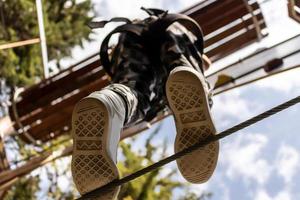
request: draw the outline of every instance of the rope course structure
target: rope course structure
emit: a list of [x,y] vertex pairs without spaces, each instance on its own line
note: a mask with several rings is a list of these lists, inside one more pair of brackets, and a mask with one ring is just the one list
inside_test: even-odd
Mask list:
[[[264,76],[238,84],[232,86],[223,90],[214,93],[214,96],[216,96],[224,93],[250,84],[264,79],[287,72],[297,69],[300,69],[300,65],[297,65],[289,67],[288,68],[273,72]],[[172,114],[171,112],[167,112],[160,115],[156,118],[150,123],[143,123],[138,126],[131,128],[133,129],[128,129],[124,131],[123,131],[122,135],[121,140],[131,137],[141,132],[150,128],[154,124],[166,118]],[[42,154],[47,152],[48,151],[65,144],[66,143],[70,141],[70,138],[67,138],[49,146],[41,151],[31,155],[25,158],[11,162],[10,164],[15,165],[17,165],[22,162],[27,161],[36,156],[42,155]]]
[[[56,75],[43,80],[39,83],[25,89],[20,95],[16,103],[15,107],[18,112],[18,116],[14,115],[14,108],[10,105],[9,113],[15,129],[22,131],[22,126],[26,128],[26,132],[30,134],[33,139],[42,142],[46,142],[69,132],[71,126],[70,121],[72,111],[75,103],[90,93],[101,89],[111,82],[102,67],[98,55],[84,60],[72,66],[66,70],[61,71]],[[205,4],[201,1],[193,6],[182,11],[181,13],[189,16],[201,24],[204,33],[206,46],[205,53],[209,58],[213,62],[233,53],[242,48],[260,40],[259,35],[264,37],[267,36],[267,26],[261,9],[258,0],[235,0],[223,1],[209,0]],[[19,134],[20,138],[29,144],[34,142],[23,134]],[[221,16],[217,15],[225,9],[231,10]],[[32,99],[36,99],[33,104]]]
[[300,23],[300,1],[298,0],[288,0],[288,12],[290,17]]
[[34,144],[36,145],[38,144],[36,140],[29,134],[31,133],[28,133],[22,123],[20,122],[19,117],[18,110],[17,112],[16,105],[16,100],[18,97],[19,93],[20,93],[18,89],[14,89],[13,91],[12,98],[11,98],[13,114],[16,119],[16,122],[21,129],[19,130],[22,132],[18,134],[23,134],[26,138]]
[[[49,132],[45,129],[52,127],[52,120],[47,120],[51,113],[59,114],[64,117],[56,119],[60,121],[68,121],[63,119],[68,118],[68,115],[57,113],[58,108],[64,108],[67,114],[71,112],[70,105],[77,101],[76,98],[95,87],[103,86],[109,83],[109,77],[103,75],[104,72],[100,66],[99,58],[91,59],[98,55],[92,55],[92,56],[68,69],[62,71],[58,74],[42,82],[37,86],[52,86],[58,83],[63,76],[70,77],[74,80],[78,77],[78,85],[64,88],[47,92],[54,99],[45,99],[39,102],[41,105],[34,107],[27,102],[29,112],[19,108],[24,108],[21,103],[17,101],[17,94],[12,101],[11,115],[14,119],[16,127],[20,130],[15,136],[20,136],[29,143],[39,146],[39,141],[48,141],[61,134],[71,131],[66,123]],[[201,21],[205,21],[206,41],[209,45],[207,51],[213,61],[217,60],[226,56],[234,52],[239,48],[247,45],[254,41],[259,41],[266,36],[263,31],[266,27],[263,14],[256,0],[240,0],[238,1],[211,1],[214,8],[210,12],[204,4],[198,4],[183,12]],[[220,140],[292,106],[300,102],[300,96],[286,102],[215,135],[193,145],[181,151],[127,176],[113,181],[77,199],[88,199],[96,197],[115,187],[122,185],[161,167],[198,149],[215,141]],[[17,165],[26,161],[32,161],[38,164],[29,167],[22,166],[16,170],[19,170],[19,175],[11,175],[13,178],[25,175],[37,168],[64,156],[69,156],[72,152],[72,145],[67,146],[60,155],[51,156],[54,148],[67,143],[71,140],[67,138],[56,143],[52,144],[38,152],[21,160],[13,161],[11,164]],[[261,70],[265,66],[259,66],[244,74],[236,75],[233,80],[224,83],[217,88],[215,95],[217,95],[281,73],[300,68],[300,64],[278,71],[266,71],[267,75],[256,78],[252,80],[237,84],[235,81]],[[124,130],[121,136],[122,139],[135,135],[149,128],[153,124],[171,115],[170,110],[161,114],[150,123],[143,123],[129,130]],[[0,45],[0,49],[13,48],[22,45],[27,45],[41,43],[40,37],[35,39]],[[235,7],[226,17],[222,16],[211,21],[204,19],[211,15],[215,12],[225,7]],[[0,185],[9,183],[10,178],[8,173],[0,173]],[[300,52],[291,48],[291,53],[284,55],[279,55],[280,59],[284,59]],[[239,31],[246,28],[247,31],[231,40],[226,40]],[[237,24],[231,27],[231,23],[238,19],[243,19],[240,24]],[[256,54],[271,51],[273,47],[259,51],[254,53]],[[103,74],[101,84],[93,80]],[[224,31],[215,35],[214,32],[216,27],[220,28]],[[78,69],[85,70],[87,75],[81,77],[82,73],[78,73]],[[48,103],[56,101],[55,107]],[[74,93],[77,88],[81,89],[79,93]],[[38,110],[42,110],[45,112],[33,112]],[[32,116],[25,116],[31,112]],[[288,0],[292,3],[296,0]],[[226,19],[229,23],[224,23]],[[234,63],[229,68],[238,63]],[[64,126],[68,128],[64,131]],[[230,86],[225,89],[224,86]],[[296,37],[289,40],[297,39]]]
[[77,199],[77,200],[81,200],[99,197],[99,196],[108,192],[115,187],[120,186],[142,176],[148,173],[158,169],[169,163],[186,155],[200,148],[210,144],[210,143],[215,141],[220,140],[233,134],[247,127],[256,123],[290,107],[300,102],[300,95],[294,98],[273,108],[262,113],[247,120],[228,129],[221,132],[216,135],[207,138],[203,141],[201,141],[189,147],[155,163],[120,179],[116,179],[103,186],[92,191],[88,193]]
[[222,90],[218,92],[214,93],[214,95],[218,95],[223,93],[240,87],[245,86],[258,81],[261,80],[274,76],[280,74],[293,70],[298,69],[300,68],[300,65],[296,65],[285,69],[283,69],[279,71],[273,72],[264,76],[259,77],[252,80],[247,81],[239,84],[237,84],[233,86]]
[[[20,160],[14,161],[10,164],[17,165],[24,162],[24,161],[28,161],[28,163],[23,164],[19,166],[14,170],[8,173],[0,173],[0,184],[10,184],[10,180],[14,180],[17,177],[23,176],[29,173],[35,169],[42,166],[46,164],[54,161],[63,157],[70,156],[72,153],[72,145],[67,146],[63,151],[59,150],[60,151],[53,151],[53,149],[62,145],[63,145],[69,141],[68,137],[67,139],[62,140],[47,147],[40,152]],[[135,135],[142,131],[150,128],[152,124],[154,124],[158,122],[171,115],[171,112],[167,112],[161,114],[150,123],[144,123],[137,125],[139,126],[128,128],[130,129],[125,129],[121,135],[121,140]],[[239,84],[225,90],[227,91],[238,88],[263,79],[279,74],[290,71],[294,69],[299,69],[300,65],[297,65],[290,67],[268,74],[265,76],[254,80]],[[215,95],[216,96],[222,93],[217,92]],[[123,180],[125,179],[120,179]]]

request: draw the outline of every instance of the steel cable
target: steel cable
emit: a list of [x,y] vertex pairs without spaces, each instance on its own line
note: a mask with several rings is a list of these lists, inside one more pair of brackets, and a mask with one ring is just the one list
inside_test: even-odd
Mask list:
[[108,192],[115,188],[133,180],[155,170],[192,152],[210,143],[224,138],[234,133],[258,122],[273,115],[290,107],[300,102],[300,95],[294,98],[273,108],[262,113],[247,120],[228,129],[221,132],[216,135],[209,137],[203,141],[201,141],[185,149],[174,154],[155,163],[151,165],[133,173],[120,179],[116,179],[103,186],[100,187],[88,193],[83,195],[82,197],[78,198],[78,200],[89,199],[98,197],[108,191]]

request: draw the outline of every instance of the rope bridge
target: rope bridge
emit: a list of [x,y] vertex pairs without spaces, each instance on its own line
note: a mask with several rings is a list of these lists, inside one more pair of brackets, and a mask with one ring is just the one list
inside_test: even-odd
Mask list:
[[122,185],[131,181],[148,173],[158,169],[163,166],[184,156],[208,144],[222,139],[237,132],[237,131],[241,130],[262,120],[267,118],[296,104],[300,102],[300,95],[290,100],[271,109],[260,114],[247,120],[228,129],[223,131],[216,135],[214,135],[187,148],[174,154],[159,161],[151,165],[133,173],[120,179],[116,179],[103,186],[96,189],[88,193],[77,199],[77,200],[81,200],[99,197],[112,189],[118,186],[122,186]]

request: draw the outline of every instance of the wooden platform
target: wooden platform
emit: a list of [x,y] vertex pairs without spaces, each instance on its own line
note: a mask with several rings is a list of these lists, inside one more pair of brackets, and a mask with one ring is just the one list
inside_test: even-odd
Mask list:
[[[46,141],[63,133],[64,132],[69,132],[71,112],[75,103],[95,90],[99,90],[103,87],[109,84],[109,78],[101,66],[98,55],[94,55],[48,79],[44,80],[38,84],[27,89],[20,95],[20,99],[16,104],[17,115],[16,117],[12,105],[10,108],[10,115],[14,122],[18,118],[23,127],[17,126],[17,122],[15,125],[17,129],[21,132],[25,130],[35,139],[38,140]],[[26,137],[22,137],[25,141],[29,142]]]
[[[261,49],[243,58],[241,58],[237,61],[211,74],[207,78],[207,80],[212,83],[216,83],[220,75],[225,75],[230,76],[233,80],[224,81],[221,86],[214,90],[214,93],[217,94],[234,86],[269,74],[275,72],[285,69],[289,68],[300,63],[298,59],[300,55],[300,46],[294,44],[300,44],[300,34],[286,40],[264,49]],[[266,66],[270,63],[278,67],[271,70],[266,70]],[[284,63],[276,62],[274,63],[275,60],[282,60]]]
[[182,12],[184,14],[186,14],[195,19],[202,27],[205,37],[205,52],[212,61],[217,60],[253,42],[258,41],[267,35],[263,33],[266,26],[263,15],[260,9],[259,5],[256,1],[238,0],[209,0],[198,4]]
[[300,23],[300,0],[288,0],[288,6],[289,16],[295,20]]
[[[10,116],[15,123],[15,128],[21,132],[25,132],[31,136],[34,140],[47,141],[64,133],[69,133],[70,127],[71,113],[76,102],[90,93],[103,87],[109,84],[109,78],[101,66],[98,55],[96,54],[73,66],[48,79],[44,80],[38,84],[28,88],[20,94],[19,99],[16,99],[15,110],[13,105],[10,108]],[[214,61],[234,52],[242,47],[259,40],[264,36],[263,31],[266,27],[260,8],[256,1],[251,0],[249,5],[248,0],[208,0],[183,11],[182,13],[186,14],[192,17],[202,26],[205,36],[206,45],[205,50],[206,54]],[[22,134],[23,141],[30,142],[29,138]]]

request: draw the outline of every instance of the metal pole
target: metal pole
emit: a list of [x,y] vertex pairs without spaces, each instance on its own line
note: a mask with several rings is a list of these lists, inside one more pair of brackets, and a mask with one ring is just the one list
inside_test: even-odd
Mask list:
[[41,43],[42,56],[44,71],[44,78],[48,78],[49,77],[48,62],[48,57],[46,41],[45,31],[44,26],[43,15],[42,4],[41,0],[36,0],[37,15],[38,17],[39,30]]

